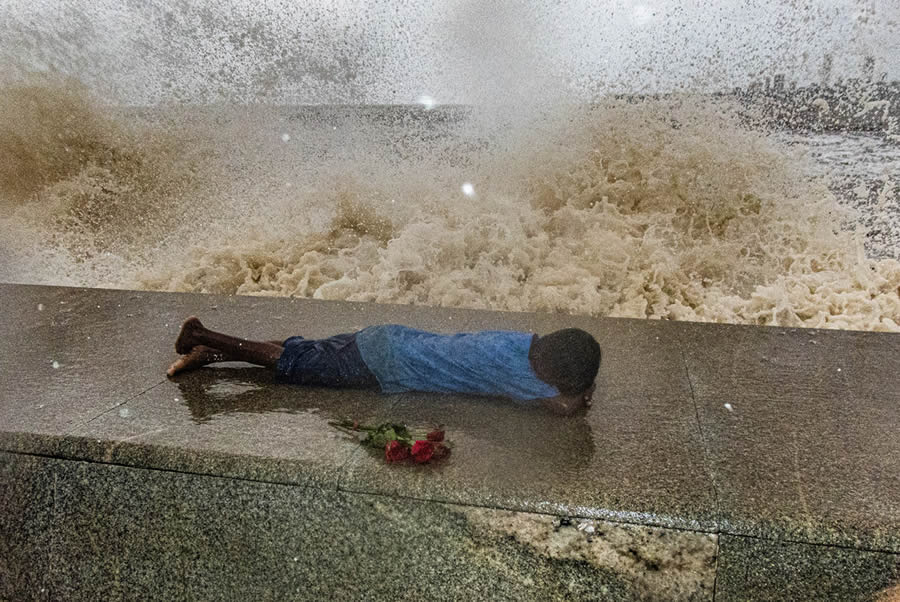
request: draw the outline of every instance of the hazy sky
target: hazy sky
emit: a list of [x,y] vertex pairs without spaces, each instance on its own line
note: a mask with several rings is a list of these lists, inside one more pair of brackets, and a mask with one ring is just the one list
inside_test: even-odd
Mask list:
[[648,0],[512,2],[379,0],[375,2],[258,0],[0,0],[0,55],[4,76],[17,76],[25,70],[54,69],[79,78],[112,101],[150,103],[168,99],[203,102],[213,100],[283,100],[295,102],[411,102],[426,94],[441,102],[504,102],[548,95],[587,97],[605,92],[666,90],[678,87],[706,90],[728,88],[779,70],[802,83],[818,79],[824,53],[834,55],[834,76],[859,76],[864,55],[876,59],[876,71],[900,80],[900,0],[789,2],[782,0]]

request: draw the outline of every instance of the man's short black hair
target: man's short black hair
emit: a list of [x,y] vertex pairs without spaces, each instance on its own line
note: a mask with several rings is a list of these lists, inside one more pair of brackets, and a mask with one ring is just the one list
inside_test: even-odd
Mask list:
[[562,394],[569,395],[581,394],[591,387],[597,375],[601,358],[601,348],[592,335],[580,329],[568,328],[538,338],[532,349],[532,354],[539,367],[539,377],[557,388]]

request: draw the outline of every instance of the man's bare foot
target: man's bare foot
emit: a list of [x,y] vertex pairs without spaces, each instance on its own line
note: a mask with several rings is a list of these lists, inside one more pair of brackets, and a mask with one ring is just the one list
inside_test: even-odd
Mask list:
[[179,335],[175,343],[175,350],[178,354],[183,355],[190,353],[193,348],[198,345],[194,335],[205,328],[196,316],[191,316],[183,322]]
[[226,355],[221,351],[202,345],[196,345],[188,354],[183,355],[170,366],[166,372],[167,376],[171,377],[178,373],[197,368],[216,362],[228,361]]

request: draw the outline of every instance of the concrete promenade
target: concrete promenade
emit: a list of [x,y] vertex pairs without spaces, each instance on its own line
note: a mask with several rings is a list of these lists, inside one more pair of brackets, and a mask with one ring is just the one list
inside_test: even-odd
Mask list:
[[[900,581],[900,335],[527,314],[259,297],[229,297],[0,284],[0,600],[266,599],[405,600],[581,600],[870,600]],[[180,322],[193,313],[214,329],[256,339],[330,335],[389,321],[442,332],[512,328],[543,333],[571,325],[594,333],[604,352],[593,409],[573,418],[557,418],[537,408],[497,399],[415,394],[392,395],[295,387],[274,382],[267,371],[234,363],[166,379]],[[367,423],[395,421],[419,428],[443,423],[455,450],[442,465],[392,466],[325,424],[343,416]]]

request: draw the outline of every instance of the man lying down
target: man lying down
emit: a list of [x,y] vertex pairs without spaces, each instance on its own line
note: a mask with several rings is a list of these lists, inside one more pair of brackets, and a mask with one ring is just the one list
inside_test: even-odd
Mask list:
[[414,391],[502,396],[518,400],[537,400],[552,413],[568,416],[590,406],[601,359],[601,349],[592,335],[580,329],[568,328],[542,336],[531,333],[511,331],[489,331],[449,334],[434,333],[399,325],[381,325],[368,327],[356,332],[315,340],[295,335],[283,341],[252,341],[208,330],[197,317],[190,317],[183,324],[174,349],[182,356],[167,369],[168,376],[217,362],[242,361],[272,369],[285,381],[301,385],[347,388],[371,388],[386,393]]

